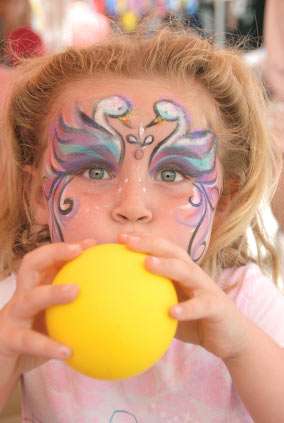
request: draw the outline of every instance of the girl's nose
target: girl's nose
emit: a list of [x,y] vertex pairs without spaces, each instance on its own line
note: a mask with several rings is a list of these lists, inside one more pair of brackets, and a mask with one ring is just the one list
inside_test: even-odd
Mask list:
[[144,192],[141,186],[135,186],[131,187],[124,187],[121,192],[114,208],[112,212],[112,217],[115,221],[120,223],[131,222],[136,222],[147,223],[151,221],[153,216],[152,211],[150,204],[149,196],[144,187]]

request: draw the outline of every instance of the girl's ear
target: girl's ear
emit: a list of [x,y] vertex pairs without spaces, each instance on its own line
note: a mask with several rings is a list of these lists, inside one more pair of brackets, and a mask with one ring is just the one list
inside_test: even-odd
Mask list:
[[232,181],[229,185],[229,190],[228,188],[223,191],[219,199],[216,210],[213,225],[213,227],[218,227],[220,223],[224,221],[228,212],[229,208],[237,193],[239,189],[239,183],[235,181]]
[[213,229],[215,229],[219,226],[221,222],[223,222],[226,217],[227,211],[229,207],[230,201],[230,196],[227,196],[223,194],[221,194],[221,195],[218,202],[213,222]]
[[27,177],[27,192],[26,194],[29,201],[29,204],[32,210],[32,214],[37,224],[43,225],[48,224],[49,219],[47,203],[42,189],[41,179],[39,175],[39,171],[31,166],[26,166],[25,170]]

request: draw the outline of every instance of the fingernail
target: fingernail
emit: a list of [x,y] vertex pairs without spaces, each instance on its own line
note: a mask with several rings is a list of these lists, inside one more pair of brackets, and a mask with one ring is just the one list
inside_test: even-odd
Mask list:
[[70,348],[63,346],[58,349],[59,356],[63,358],[69,358],[72,354],[72,350]]
[[160,264],[160,259],[159,258],[155,256],[151,256],[150,258],[152,262],[152,263],[157,265]]
[[68,285],[63,285],[62,287],[62,291],[67,294],[72,294],[78,291],[79,289],[78,285],[74,284],[66,284]]
[[128,234],[121,234],[121,237],[125,239],[126,241],[126,239],[134,243],[136,243],[140,242],[141,238],[140,237]]
[[83,241],[85,243],[91,243],[95,242],[95,239],[93,238],[88,238]]
[[182,315],[184,312],[183,308],[180,306],[178,305],[171,308],[172,315],[173,314],[178,317]]
[[70,244],[66,247],[70,250],[68,251],[77,252],[78,252],[82,250],[81,246],[78,244]]
[[89,239],[85,239],[82,243],[83,246],[94,246],[96,242],[95,239],[91,238],[87,238]]

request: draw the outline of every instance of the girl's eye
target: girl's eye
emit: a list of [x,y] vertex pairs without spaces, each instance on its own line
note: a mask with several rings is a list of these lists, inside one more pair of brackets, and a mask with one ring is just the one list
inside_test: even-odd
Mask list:
[[83,176],[89,179],[94,180],[101,180],[110,179],[111,177],[110,173],[105,170],[106,169],[98,168],[93,168],[86,170],[83,174]]
[[174,170],[163,170],[158,174],[157,179],[158,180],[160,180],[164,182],[178,182],[183,180],[184,178],[184,177],[181,173],[181,172]]

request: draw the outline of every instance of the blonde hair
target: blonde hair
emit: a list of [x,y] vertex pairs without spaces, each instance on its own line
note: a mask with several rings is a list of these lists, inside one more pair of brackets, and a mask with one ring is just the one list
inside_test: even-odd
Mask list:
[[[0,254],[4,271],[10,272],[16,269],[18,261],[23,255],[42,243],[50,241],[48,228],[38,228],[34,223],[25,193],[28,182],[24,169],[26,165],[38,166],[44,146],[40,139],[46,114],[64,87],[75,81],[97,77],[114,76],[136,79],[150,80],[163,78],[186,86],[189,80],[197,81],[211,97],[215,105],[220,125],[217,136],[222,145],[221,160],[224,172],[224,184],[222,198],[229,200],[226,216],[218,227],[213,229],[209,247],[201,265],[212,275],[226,267],[242,266],[252,260],[262,266],[261,245],[266,251],[266,257],[270,258],[275,276],[277,272],[277,256],[264,231],[260,213],[262,202],[270,200],[278,177],[277,157],[266,126],[265,101],[262,88],[237,51],[218,50],[209,42],[189,32],[164,28],[151,37],[118,35],[113,38],[87,48],[70,48],[58,54],[25,62],[22,68],[22,75],[13,93],[6,124],[5,135],[1,137],[2,151],[6,150],[0,209]],[[250,251],[247,232],[248,227],[252,229],[258,253],[255,258]]]

